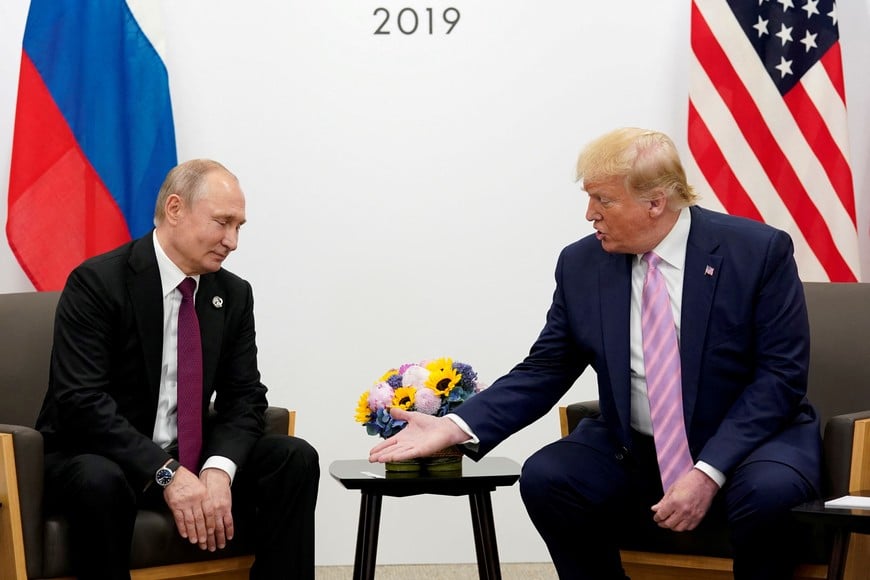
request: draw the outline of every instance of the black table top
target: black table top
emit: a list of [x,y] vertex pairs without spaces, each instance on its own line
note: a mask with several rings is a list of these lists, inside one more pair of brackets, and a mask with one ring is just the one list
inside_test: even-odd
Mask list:
[[477,462],[463,457],[461,470],[442,472],[390,472],[385,470],[384,464],[372,463],[365,459],[349,460],[338,460],[331,463],[329,469],[330,475],[348,489],[358,489],[365,493],[398,497],[421,494],[448,495],[466,495],[483,491],[492,491],[498,486],[511,486],[518,480],[520,473],[520,465],[511,459],[500,457],[486,457]]
[[[856,533],[870,533],[870,510],[866,509],[845,508],[839,507],[825,507],[825,500],[815,500],[800,505],[792,509],[795,516],[802,520],[846,528]],[[870,497],[870,490],[864,490],[848,494],[850,495]]]

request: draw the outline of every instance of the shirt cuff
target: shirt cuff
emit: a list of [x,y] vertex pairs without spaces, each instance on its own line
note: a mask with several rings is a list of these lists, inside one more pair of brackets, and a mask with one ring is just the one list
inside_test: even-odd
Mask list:
[[230,479],[230,484],[232,485],[237,468],[237,465],[231,460],[222,456],[211,456],[206,460],[201,469],[200,474],[204,470],[210,468],[217,468],[227,473]]
[[469,439],[460,443],[460,444],[465,445],[471,444],[472,445],[477,445],[480,441],[465,421],[457,415],[450,413],[444,416],[453,422],[464,432],[469,436]]
[[703,461],[698,461],[694,467],[706,474],[709,477],[721,488],[724,484],[726,480],[726,476],[719,470]]

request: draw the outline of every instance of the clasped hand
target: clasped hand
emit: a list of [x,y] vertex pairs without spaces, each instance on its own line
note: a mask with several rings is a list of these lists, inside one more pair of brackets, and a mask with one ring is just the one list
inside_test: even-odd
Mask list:
[[696,528],[705,516],[719,487],[712,479],[698,469],[693,469],[676,481],[666,492],[661,500],[652,507],[654,521],[661,527],[679,532],[692,530]]
[[220,469],[204,469],[199,477],[182,466],[177,471],[171,484],[163,490],[164,498],[172,513],[180,535],[204,550],[214,551],[225,547],[227,542],[233,538],[234,527],[231,509],[232,503],[229,475]]

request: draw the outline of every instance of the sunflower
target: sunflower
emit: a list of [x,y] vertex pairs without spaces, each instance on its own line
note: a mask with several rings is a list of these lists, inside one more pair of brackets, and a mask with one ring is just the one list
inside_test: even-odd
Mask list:
[[357,422],[365,424],[371,419],[371,410],[369,406],[369,398],[370,392],[366,391],[359,397],[355,415],[355,419]]
[[440,358],[432,361],[426,364],[426,369],[431,372],[426,382],[426,386],[435,392],[439,396],[446,397],[461,379],[462,375],[456,372],[453,366],[452,358]]
[[409,410],[414,405],[416,396],[416,387],[400,387],[395,390],[392,404],[394,407],[398,407],[405,410]]
[[399,375],[399,373],[398,369],[393,368],[384,373],[384,375],[376,382],[386,382],[388,381],[390,377],[394,376]]

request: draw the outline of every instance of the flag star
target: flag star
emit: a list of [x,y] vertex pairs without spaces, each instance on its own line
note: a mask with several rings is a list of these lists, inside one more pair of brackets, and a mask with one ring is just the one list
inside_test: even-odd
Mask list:
[[765,35],[769,35],[768,26],[769,20],[762,19],[759,15],[757,24],[752,27],[757,30],[759,38]]
[[790,8],[794,8],[794,4],[793,4],[792,0],[777,0],[777,2],[781,4],[783,8],[783,12],[785,13]]
[[819,0],[807,0],[806,4],[801,8],[807,12],[807,19],[811,18],[815,14],[820,14],[817,7]]
[[793,61],[791,60],[786,61],[783,56],[781,58],[780,64],[775,67],[781,74],[781,78],[783,78],[787,75],[792,75],[793,73],[791,67]]
[[775,35],[780,38],[782,42],[782,46],[785,46],[787,42],[793,41],[791,34],[794,27],[787,27],[782,23],[780,32]]
[[758,5],[760,6],[764,4],[765,2],[769,2],[771,0],[758,0]]
[[832,20],[833,25],[836,26],[837,24],[838,19],[836,2],[835,2],[831,11],[827,14]]
[[819,34],[812,34],[807,30],[804,38],[800,41],[805,47],[807,53],[813,48],[818,48],[816,42],[816,38]]

